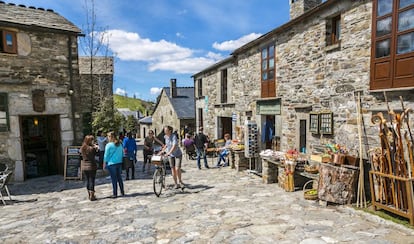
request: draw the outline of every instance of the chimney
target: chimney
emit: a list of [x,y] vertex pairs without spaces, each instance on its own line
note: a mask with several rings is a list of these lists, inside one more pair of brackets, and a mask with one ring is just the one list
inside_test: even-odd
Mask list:
[[177,90],[176,83],[176,79],[170,79],[170,94],[171,98],[173,98],[177,96]]
[[311,9],[322,3],[322,0],[289,0],[290,4],[290,20],[292,20],[298,17],[306,12]]

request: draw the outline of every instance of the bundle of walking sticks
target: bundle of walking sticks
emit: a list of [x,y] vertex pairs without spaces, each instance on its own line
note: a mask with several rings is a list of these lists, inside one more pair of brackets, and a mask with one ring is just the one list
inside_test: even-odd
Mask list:
[[386,205],[391,205],[398,209],[407,210],[408,204],[408,194],[412,194],[412,187],[407,187],[406,180],[411,179],[414,175],[414,170],[413,147],[414,142],[412,133],[410,127],[409,114],[412,109],[405,109],[402,97],[400,97],[402,108],[402,113],[396,113],[389,107],[386,95],[384,94],[388,110],[388,118],[384,118],[383,112],[378,113],[372,117],[372,122],[379,125],[379,129],[380,147],[376,148],[371,155],[372,162],[371,169],[375,172],[379,172],[376,176],[374,186],[376,201]]

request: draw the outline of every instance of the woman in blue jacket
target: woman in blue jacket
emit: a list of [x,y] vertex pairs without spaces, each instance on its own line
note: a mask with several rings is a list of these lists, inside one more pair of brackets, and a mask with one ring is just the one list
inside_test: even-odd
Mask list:
[[112,182],[113,192],[112,198],[117,198],[117,182],[123,197],[125,195],[124,191],[124,187],[121,174],[122,170],[123,154],[123,147],[120,141],[116,137],[113,131],[108,134],[108,139],[109,143],[105,146],[104,163],[104,168],[108,169],[111,177]]

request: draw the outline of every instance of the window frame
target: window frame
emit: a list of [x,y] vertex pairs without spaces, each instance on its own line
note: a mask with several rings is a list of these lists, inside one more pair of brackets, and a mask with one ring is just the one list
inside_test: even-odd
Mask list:
[[[414,7],[414,3],[412,3],[400,8],[400,0],[390,0],[391,8],[383,8],[389,11],[384,12],[380,12],[381,0],[373,0],[372,21],[371,54],[370,89],[373,90],[394,89],[408,87],[414,87],[414,46],[409,47],[413,50],[399,54],[398,43],[399,38],[405,35],[411,35],[414,39],[414,23],[407,29],[399,30],[400,15],[405,13],[407,11],[413,11]],[[380,24],[387,23],[383,21],[390,19],[390,22],[387,27],[391,29],[388,33],[386,27],[384,32],[378,32],[378,27],[383,28]],[[382,55],[378,55],[379,51],[383,53]]]
[[[4,29],[0,31],[1,33],[1,53],[16,54],[17,54],[17,35],[15,31],[5,30]],[[11,46],[7,44],[7,36],[10,35],[11,35],[12,38],[11,43],[12,41]]]
[[[10,129],[9,117],[8,104],[8,93],[1,93],[0,91],[0,111],[5,112],[5,117],[6,123],[4,124],[0,124],[0,132],[8,132]],[[1,102],[4,101],[4,103]],[[2,119],[1,117],[0,119]]]
[[202,89],[202,79],[200,78],[198,79],[197,80],[197,97],[201,97],[203,96]]
[[220,89],[220,103],[227,103],[228,101],[228,70],[226,69],[222,69],[220,73],[221,74]]
[[[276,44],[272,43],[261,48],[260,54],[261,64],[260,74],[261,80],[261,98],[276,97]],[[271,61],[272,59],[273,63],[273,67],[270,67]],[[266,78],[264,80],[264,74],[266,74]],[[269,79],[271,73],[272,74],[274,75],[270,78]]]

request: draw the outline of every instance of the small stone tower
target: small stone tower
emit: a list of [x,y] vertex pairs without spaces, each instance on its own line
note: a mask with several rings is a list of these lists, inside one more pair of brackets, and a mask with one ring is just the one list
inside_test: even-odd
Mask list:
[[322,0],[289,0],[290,4],[290,20],[294,19],[303,14],[307,11],[322,3]]

